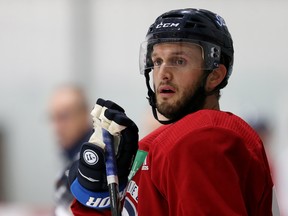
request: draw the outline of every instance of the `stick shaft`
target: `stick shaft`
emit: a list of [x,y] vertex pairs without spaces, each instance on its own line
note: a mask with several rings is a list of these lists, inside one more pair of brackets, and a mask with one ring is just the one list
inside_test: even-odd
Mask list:
[[118,185],[116,183],[112,183],[108,185],[109,189],[110,199],[111,211],[111,215],[114,216],[119,216],[121,215],[119,211],[119,205],[120,207],[119,198]]
[[106,160],[106,167],[107,181],[109,190],[110,198],[110,203],[112,216],[121,216],[120,207],[119,188],[119,184],[118,180],[117,171],[116,161],[114,148],[113,137],[109,132],[104,129],[102,129],[103,140],[106,146],[105,152]]

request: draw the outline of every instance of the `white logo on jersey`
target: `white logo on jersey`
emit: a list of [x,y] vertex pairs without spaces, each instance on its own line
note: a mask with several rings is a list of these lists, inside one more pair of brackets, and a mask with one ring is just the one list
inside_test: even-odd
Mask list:
[[128,192],[137,203],[138,201],[138,186],[135,181],[130,181],[130,182],[127,188],[127,194]]
[[142,166],[142,170],[149,170],[149,166],[147,164],[147,155],[144,161]]

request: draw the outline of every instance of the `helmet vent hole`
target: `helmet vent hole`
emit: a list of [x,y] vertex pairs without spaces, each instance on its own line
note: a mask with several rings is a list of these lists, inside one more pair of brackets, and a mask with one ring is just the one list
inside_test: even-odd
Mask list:
[[186,28],[194,28],[197,24],[193,22],[194,23],[190,22],[186,22],[185,26],[183,27]]
[[191,28],[189,29],[197,27],[198,28],[203,28],[206,26],[196,22],[186,22],[184,28]]
[[170,15],[166,15],[162,16],[162,19],[169,18],[183,18],[184,15],[182,14],[168,14]]

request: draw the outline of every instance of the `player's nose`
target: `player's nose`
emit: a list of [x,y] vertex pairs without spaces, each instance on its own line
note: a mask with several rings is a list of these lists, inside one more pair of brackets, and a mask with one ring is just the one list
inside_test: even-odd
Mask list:
[[162,64],[158,69],[158,78],[161,80],[171,80],[172,78],[172,67],[165,64]]

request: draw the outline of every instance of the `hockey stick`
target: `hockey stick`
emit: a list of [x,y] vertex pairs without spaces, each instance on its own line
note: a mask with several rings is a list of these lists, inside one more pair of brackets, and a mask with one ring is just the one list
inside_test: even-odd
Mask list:
[[111,212],[112,216],[121,216],[120,206],[119,187],[119,183],[117,173],[117,169],[115,155],[113,139],[113,137],[107,130],[103,129],[102,128],[103,141],[105,144],[106,167],[106,171],[108,187],[109,188],[110,200],[110,204]]

